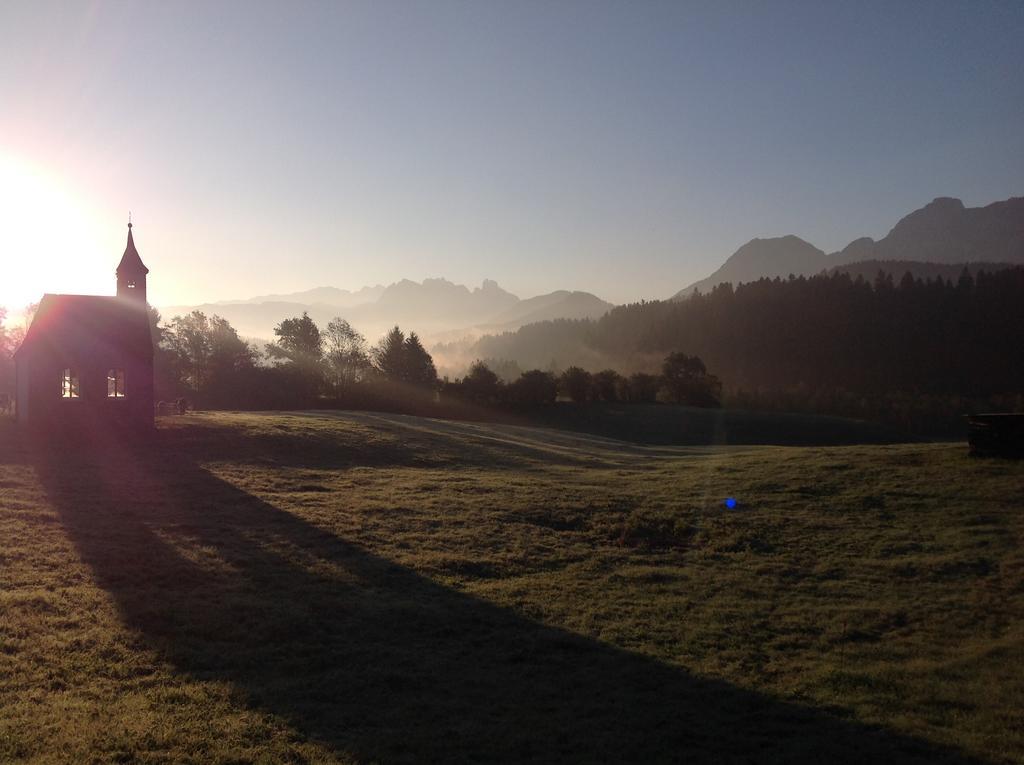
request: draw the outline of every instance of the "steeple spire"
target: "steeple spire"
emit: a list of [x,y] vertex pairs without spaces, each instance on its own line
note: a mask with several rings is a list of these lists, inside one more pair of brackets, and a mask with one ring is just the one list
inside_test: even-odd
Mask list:
[[117,282],[117,296],[126,297],[146,302],[146,275],[150,271],[144,264],[135,246],[133,238],[131,217],[129,213],[128,231],[126,249],[116,270]]

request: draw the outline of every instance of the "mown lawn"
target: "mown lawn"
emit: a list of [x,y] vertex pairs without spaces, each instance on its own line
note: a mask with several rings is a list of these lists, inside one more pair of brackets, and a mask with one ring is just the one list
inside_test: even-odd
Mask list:
[[0,429],[0,761],[83,762],[520,762],[1024,762],[1024,463],[969,459],[964,443],[818,447],[644,447],[559,431],[355,413],[219,414],[166,418],[149,444],[27,444],[9,425]]

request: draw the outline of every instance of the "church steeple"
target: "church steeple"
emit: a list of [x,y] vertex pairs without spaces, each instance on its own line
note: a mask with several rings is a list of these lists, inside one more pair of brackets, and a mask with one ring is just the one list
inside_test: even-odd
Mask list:
[[147,300],[146,293],[146,276],[150,270],[143,263],[135,246],[132,233],[132,225],[129,215],[127,245],[121,260],[116,270],[117,282],[117,296],[137,300],[145,304]]

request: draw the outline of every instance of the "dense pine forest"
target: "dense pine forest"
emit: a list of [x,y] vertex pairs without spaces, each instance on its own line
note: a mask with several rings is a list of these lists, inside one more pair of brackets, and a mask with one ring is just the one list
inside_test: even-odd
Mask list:
[[930,419],[946,421],[970,408],[1019,408],[1024,387],[1024,268],[1013,268],[995,272],[962,273],[958,281],[916,279],[907,273],[897,284],[889,274],[880,274],[871,282],[844,273],[758,281],[733,287],[730,283],[677,302],[645,302],[616,308],[597,321],[555,321],[531,325],[512,333],[482,338],[473,349],[480,358],[510,359],[523,368],[580,366],[594,371],[608,367],[626,372],[654,370],[668,351],[679,350],[698,355],[722,382],[727,404],[764,408],[800,409],[883,419],[928,431]]

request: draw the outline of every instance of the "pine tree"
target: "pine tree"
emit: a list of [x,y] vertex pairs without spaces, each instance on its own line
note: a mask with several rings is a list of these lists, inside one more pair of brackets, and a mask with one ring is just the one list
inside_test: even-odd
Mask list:
[[405,349],[405,336],[397,325],[380,341],[374,350],[373,357],[376,368],[389,380],[400,382],[406,380]]
[[411,332],[404,344],[405,381],[418,386],[429,387],[437,384],[437,372],[432,358],[426,350],[415,332]]

